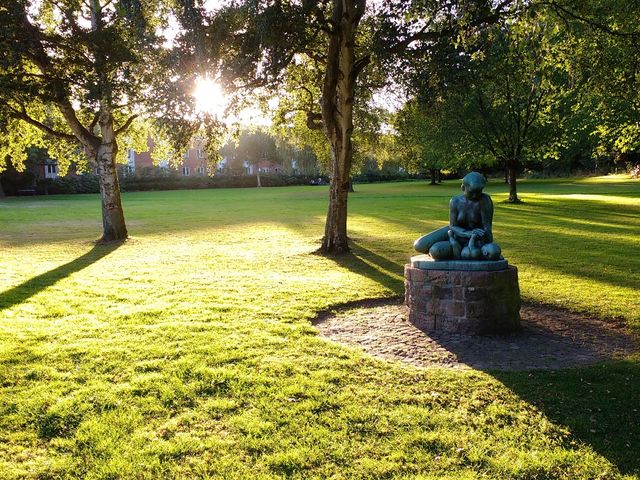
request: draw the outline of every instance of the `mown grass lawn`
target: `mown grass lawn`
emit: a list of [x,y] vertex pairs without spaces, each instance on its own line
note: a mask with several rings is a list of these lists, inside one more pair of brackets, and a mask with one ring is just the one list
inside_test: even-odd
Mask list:
[[[132,239],[121,245],[93,246],[101,228],[98,197],[91,195],[0,200],[0,478],[522,478],[640,478],[640,356],[576,370],[513,373],[425,369],[379,361],[318,337],[310,321],[318,310],[353,300],[402,294],[402,272],[415,237],[446,223],[448,198],[458,191],[458,181],[435,187],[420,182],[357,186],[350,200],[350,230],[355,254],[331,260],[313,254],[323,230],[327,191],[320,187],[125,193],[123,202]],[[521,182],[522,205],[504,205],[505,189],[497,180],[487,188],[496,202],[495,235],[508,259],[519,267],[523,298],[622,320],[640,333],[640,183],[621,176],[597,179]]]

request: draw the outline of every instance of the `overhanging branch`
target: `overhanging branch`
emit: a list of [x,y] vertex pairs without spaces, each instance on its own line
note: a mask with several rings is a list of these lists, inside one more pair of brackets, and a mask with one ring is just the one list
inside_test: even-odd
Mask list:
[[371,59],[370,55],[365,55],[354,62],[353,69],[353,75],[354,79],[358,77],[358,76],[366,66],[370,63]]
[[574,12],[560,5],[555,1],[548,1],[541,4],[548,6],[558,14],[562,19],[566,21],[564,15],[586,24],[595,29],[610,35],[619,37],[632,38],[640,36],[640,31],[634,31],[628,32],[615,30],[603,24]]
[[97,124],[100,116],[99,112],[96,112],[92,121],[88,128],[89,133],[90,132],[93,132],[93,130]]
[[135,114],[131,116],[130,116],[123,125],[119,128],[115,130],[114,134],[116,135],[120,134],[124,132],[130,127],[132,123],[138,116],[139,115]]
[[308,111],[307,112],[306,126],[311,130],[321,130],[323,127],[322,114],[314,112]]
[[19,119],[29,124],[54,137],[66,140],[77,141],[77,138],[73,135],[58,131],[35,119],[29,115],[24,107],[20,111],[3,101],[3,105],[7,107],[12,117]]

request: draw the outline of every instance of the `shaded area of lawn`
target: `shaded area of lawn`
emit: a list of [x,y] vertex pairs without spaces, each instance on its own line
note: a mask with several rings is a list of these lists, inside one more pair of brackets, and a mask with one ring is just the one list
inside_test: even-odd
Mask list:
[[588,368],[554,371],[537,371],[526,374],[495,372],[491,374],[525,401],[540,409],[548,419],[571,433],[568,443],[569,447],[582,443],[589,445],[616,465],[622,473],[640,476],[640,412],[640,365],[637,360],[631,361],[622,361]]
[[350,243],[351,252],[333,257],[328,257],[328,259],[345,268],[352,272],[367,278],[392,291],[400,293],[403,289],[403,276],[402,267],[395,262],[376,253],[364,247],[361,243],[351,240]]

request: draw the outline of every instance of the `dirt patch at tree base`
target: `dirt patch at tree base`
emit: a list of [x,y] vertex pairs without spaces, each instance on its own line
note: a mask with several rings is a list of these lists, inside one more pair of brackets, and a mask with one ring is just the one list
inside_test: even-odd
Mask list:
[[421,367],[471,368],[485,370],[500,370],[561,369],[587,365],[627,356],[638,350],[637,338],[619,322],[606,321],[546,305],[524,303],[521,310],[522,330],[511,334],[475,336],[437,332],[423,332],[407,321],[407,309],[400,299],[380,299],[359,302],[339,307],[333,312],[321,312],[314,323],[322,336],[337,342],[359,348],[378,358],[404,362]]

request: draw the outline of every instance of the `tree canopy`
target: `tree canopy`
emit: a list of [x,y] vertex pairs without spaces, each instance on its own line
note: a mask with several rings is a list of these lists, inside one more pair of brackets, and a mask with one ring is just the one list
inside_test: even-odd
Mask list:
[[133,125],[150,105],[153,87],[161,76],[162,58],[165,54],[161,32],[166,25],[166,9],[163,3],[154,1],[143,2],[92,0],[85,2],[70,0],[43,1],[11,0],[0,6],[0,48],[5,53],[0,60],[0,128],[4,133],[0,142],[0,170],[9,159],[17,169],[21,169],[26,159],[26,147],[33,146],[45,147],[64,172],[73,161],[97,169],[100,181],[103,221],[103,241],[127,238],[127,232],[122,209],[115,161],[125,155],[127,146],[145,150],[147,133],[140,123]]
[[311,130],[322,130],[329,148],[331,180],[328,211],[321,251],[332,254],[348,251],[347,224],[347,200],[354,157],[354,132],[363,116],[358,114],[358,105],[364,111],[369,93],[375,88],[385,86],[390,75],[402,69],[403,63],[411,62],[430,51],[440,42],[451,42],[461,37],[472,36],[496,20],[514,2],[468,1],[451,3],[444,1],[422,2],[391,1],[375,4],[362,0],[280,1],[276,2],[248,0],[231,2],[213,12],[207,12],[196,2],[185,2],[181,17],[185,33],[180,40],[184,46],[194,45],[193,56],[204,55],[207,63],[216,73],[229,90],[241,92],[258,87],[276,90],[288,85],[287,109],[300,112],[293,121],[300,125],[301,115],[305,115],[304,124]]

